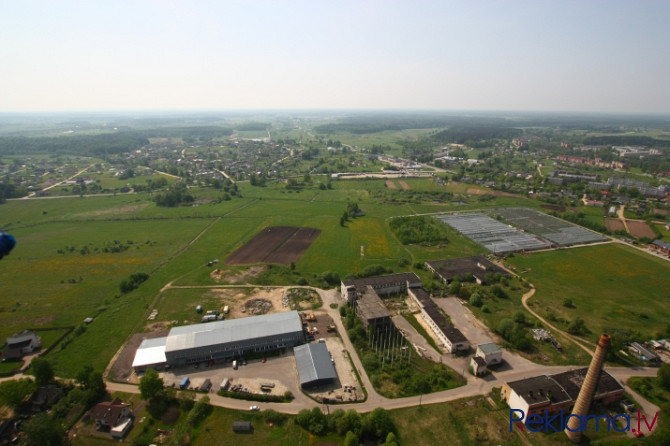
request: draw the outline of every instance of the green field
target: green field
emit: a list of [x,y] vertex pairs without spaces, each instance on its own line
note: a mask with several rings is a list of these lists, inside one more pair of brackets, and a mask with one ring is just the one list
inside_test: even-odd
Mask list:
[[[436,246],[401,245],[387,225],[392,217],[421,213],[438,213],[510,205],[537,207],[537,203],[523,198],[482,199],[483,195],[467,196],[461,184],[438,186],[433,179],[407,179],[410,191],[388,190],[381,179],[332,181],[332,189],[320,189],[317,184],[326,177],[313,176],[313,185],[298,191],[288,191],[283,182],[256,188],[245,182],[238,183],[243,198],[176,208],[158,208],[147,193],[101,197],[15,200],[2,204],[0,227],[16,236],[18,243],[13,253],[1,262],[0,339],[28,327],[81,326],[84,318],[93,317],[95,322],[80,329],[48,355],[60,376],[72,376],[87,363],[102,369],[131,333],[143,329],[148,314],[157,304],[161,320],[183,320],[187,315],[166,307],[168,298],[158,299],[160,289],[170,282],[179,286],[217,285],[206,265],[209,260],[220,259],[219,267],[234,273],[248,268],[224,266],[225,259],[265,227],[279,225],[308,226],[323,230],[293,269],[277,268],[265,273],[262,283],[291,286],[301,281],[316,286],[325,286],[319,276],[326,271],[336,271],[342,279],[371,265],[382,265],[397,272],[412,269],[414,264],[433,259],[462,257],[484,253],[484,249],[448,228],[448,243]],[[603,246],[518,256],[510,260],[519,270],[528,269],[525,277],[539,289],[532,303],[544,316],[550,310],[569,321],[578,313],[585,319],[593,340],[603,327],[618,326],[639,330],[650,336],[665,326],[662,315],[667,314],[667,297],[661,292],[669,286],[666,263],[625,247]],[[125,295],[119,292],[119,282],[136,272],[147,272],[151,277],[137,289]],[[350,219],[341,227],[340,217],[351,201],[357,203],[366,216]],[[486,320],[515,313],[518,303],[493,305],[493,316],[481,316]],[[196,199],[209,200],[221,193],[211,188],[193,188]],[[466,206],[434,200],[434,193],[451,192],[455,201],[468,201]],[[187,303],[202,299],[203,292],[181,291]],[[605,313],[592,297],[607,294],[609,306]],[[127,246],[122,252],[104,252],[104,248],[115,242]],[[576,311],[561,306],[564,296],[570,296],[577,305]],[[583,361],[570,354],[563,360],[549,354],[553,362]],[[426,281],[434,280],[425,270],[416,271]],[[398,266],[401,259],[407,260],[409,266]]]
[[[603,245],[530,254],[509,259],[518,271],[527,270],[522,276],[536,287],[536,294],[531,300],[534,310],[546,318],[552,313],[560,320],[570,321],[578,316],[582,318],[590,332],[585,337],[595,342],[602,331],[614,328],[639,332],[643,339],[651,339],[667,325],[670,308],[667,291],[670,286],[669,266],[667,261],[653,257],[632,247],[620,244]],[[565,298],[573,299],[575,308],[568,308],[562,304]]]
[[[342,278],[375,263],[398,271],[408,269],[398,267],[398,259],[405,258],[412,263],[431,258],[455,257],[481,252],[481,248],[455,233],[450,235],[450,243],[439,247],[401,246],[388,228],[388,218],[415,212],[409,205],[380,205],[370,198],[370,191],[385,189],[383,180],[335,181],[332,190],[321,190],[314,186],[297,193],[290,193],[280,184],[259,188],[242,182],[240,189],[244,198],[187,207],[158,208],[147,193],[101,197],[17,200],[2,204],[0,227],[17,237],[17,247],[3,262],[0,277],[4,292],[0,298],[0,337],[7,337],[27,327],[82,326],[48,355],[60,376],[73,376],[87,363],[101,370],[131,333],[143,327],[162,287],[171,281],[176,285],[215,285],[206,262],[215,259],[223,260],[265,227],[275,225],[311,226],[321,229],[322,233],[308,250],[290,275],[274,275],[277,285],[293,285],[301,278],[321,286],[318,276],[325,271],[336,271]],[[137,289],[125,295],[119,291],[119,282],[136,272],[147,272],[151,277]],[[357,201],[366,215],[340,225],[340,216],[350,201]],[[206,188],[193,191],[197,198],[215,197],[220,192]],[[413,188],[429,190],[435,186],[429,179],[411,183]],[[445,206],[418,202],[423,210],[442,212]],[[126,246],[122,252],[103,252],[114,243]],[[81,322],[89,316],[96,319],[89,327],[83,327]],[[233,271],[246,269],[234,266]]]

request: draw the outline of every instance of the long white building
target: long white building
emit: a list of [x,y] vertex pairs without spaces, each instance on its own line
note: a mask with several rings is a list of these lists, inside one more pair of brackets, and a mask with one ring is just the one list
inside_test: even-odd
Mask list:
[[160,367],[165,365],[176,366],[213,360],[221,360],[240,356],[247,352],[262,352],[300,345],[305,342],[301,319],[297,311],[290,311],[259,316],[182,326],[172,328],[167,337],[144,340],[138,349],[132,367],[138,372],[150,367]]

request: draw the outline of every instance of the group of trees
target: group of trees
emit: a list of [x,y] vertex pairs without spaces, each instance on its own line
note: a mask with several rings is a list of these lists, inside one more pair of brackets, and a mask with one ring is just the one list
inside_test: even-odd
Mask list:
[[0,137],[0,155],[22,155],[38,153],[57,153],[95,156],[130,152],[149,144],[147,137],[136,132],[119,132],[117,133],[105,133],[96,135],[80,134],[46,137],[34,137],[10,136]]
[[447,229],[445,225],[434,218],[429,216],[412,216],[408,217],[399,217],[391,219],[389,223],[390,227],[400,242],[406,245],[419,243],[429,245],[448,242]]
[[17,380],[11,380],[0,383],[0,403],[18,413],[28,414],[32,411],[27,405],[28,399],[38,387],[50,385],[55,385],[61,388],[63,394],[62,398],[51,407],[50,411],[40,413],[31,417],[23,423],[21,429],[23,433],[22,444],[28,446],[58,446],[66,443],[65,430],[68,426],[68,419],[78,419],[72,416],[73,411],[78,411],[82,414],[92,407],[106,395],[106,390],[101,372],[94,370],[91,366],[87,366],[78,373],[75,381],[76,385],[55,381],[54,371],[49,361],[44,358],[38,357],[31,360],[31,369],[34,376],[34,381],[28,378]]
[[0,204],[4,203],[7,199],[14,198],[19,198],[24,196],[28,194],[26,187],[17,186],[8,182],[0,182]]
[[501,319],[497,326],[495,327],[495,331],[499,334],[513,347],[519,350],[528,350],[532,347],[532,342],[528,334],[526,326],[527,324],[524,313],[519,311],[514,315],[513,320],[507,318]]
[[142,272],[134,273],[126,279],[122,280],[119,286],[121,293],[127,293],[133,290],[149,278],[149,274]]
[[[209,396],[204,396],[196,402],[194,393],[182,391],[178,392],[173,388],[165,388],[163,380],[154,369],[148,369],[144,376],[139,380],[140,397],[148,402],[146,407],[149,414],[154,420],[158,420],[165,425],[174,425],[171,436],[175,444],[189,444],[188,439],[204,420],[212,411]],[[156,435],[156,429],[147,427],[133,440],[133,444],[150,444]],[[183,413],[186,417],[185,423],[176,423]],[[148,423],[150,427],[154,423]]]
[[154,195],[153,201],[159,206],[166,207],[175,207],[185,203],[187,204],[193,202],[194,198],[187,190],[186,185],[181,183],[177,183],[168,190],[168,191]]
[[345,437],[344,445],[349,446],[353,445],[357,446],[361,441],[388,446],[397,445],[396,428],[388,412],[382,408],[378,408],[367,414],[362,415],[352,409],[346,411],[339,409],[328,415],[324,414],[320,408],[302,409],[295,418],[295,423],[315,435],[321,436],[330,432],[334,432]]
[[362,212],[356,202],[349,202],[346,209],[342,215],[340,219],[340,226],[344,226],[347,221],[351,218],[354,218],[360,215]]

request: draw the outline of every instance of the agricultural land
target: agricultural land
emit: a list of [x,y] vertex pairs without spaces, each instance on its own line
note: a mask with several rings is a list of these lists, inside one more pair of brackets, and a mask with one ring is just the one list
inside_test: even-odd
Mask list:
[[[0,229],[16,238],[16,247],[0,261],[0,339],[32,329],[43,341],[36,368],[26,360],[0,362],[2,380],[39,376],[39,359],[44,359],[72,396],[48,414],[71,444],[115,444],[82,415],[97,402],[117,396],[131,403],[136,423],[125,441],[134,444],[211,444],[230,434],[233,421],[252,421],[253,434],[237,436],[240,444],[354,444],[351,436],[367,444],[436,444],[448,438],[456,444],[569,444],[565,435],[510,431],[509,410],[499,391],[507,381],[588,365],[601,332],[612,333],[613,345],[606,368],[624,384],[635,375],[626,395],[648,412],[667,403],[656,373],[670,355],[660,347],[658,365],[632,352],[631,344],[670,339],[670,249],[670,181],[670,123],[615,120],[622,129],[645,129],[645,136],[607,131],[613,124],[604,118],[579,123],[558,117],[471,117],[468,126],[451,116],[360,116],[355,119],[328,115],[263,114],[258,116],[217,116],[188,126],[165,121],[158,127],[128,116],[91,117],[86,133],[71,132],[65,121],[36,120],[14,131],[15,122],[0,121]],[[199,307],[233,319],[284,311],[299,310],[315,343],[326,343],[339,378],[332,386],[304,393],[297,383],[292,353],[248,356],[235,378],[241,394],[217,394],[219,381],[232,375],[232,364],[209,364],[159,372],[165,386],[159,398],[141,399],[138,376],[129,365],[141,340],[166,334],[170,328],[200,322]],[[440,314],[468,337],[473,348],[461,354],[447,352],[410,297],[401,293],[381,299],[397,328],[382,345],[363,326],[340,292],[342,281],[405,272],[415,272]],[[483,256],[509,272],[509,277],[490,274],[483,283],[468,273],[447,283],[427,268],[426,261]],[[474,236],[447,223],[474,217],[486,228],[505,228],[504,240],[532,240],[533,248],[490,249],[485,229]],[[670,431],[668,415],[662,412],[655,432],[641,440],[621,433],[586,432],[591,444],[662,444]],[[504,350],[505,364],[482,377],[472,376],[467,367],[478,343],[494,342]],[[107,393],[96,400],[82,397],[92,371],[104,377]],[[199,385],[209,376],[218,378],[216,391],[176,390],[185,375]],[[277,381],[277,390],[250,398],[243,390],[269,381]],[[554,344],[533,338],[534,328],[552,333]],[[6,410],[3,420],[17,415],[29,396]],[[621,409],[597,407],[603,414]]]

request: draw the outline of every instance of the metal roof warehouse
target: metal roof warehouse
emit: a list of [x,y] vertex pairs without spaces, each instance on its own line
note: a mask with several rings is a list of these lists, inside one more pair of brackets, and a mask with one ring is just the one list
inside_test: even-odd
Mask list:
[[308,344],[300,346],[294,348],[294,352],[301,386],[306,388],[328,383],[332,382],[337,378],[337,374],[328,351],[325,343],[317,343],[315,344]]
[[165,362],[171,366],[236,357],[248,351],[256,352],[274,350],[304,344],[304,338],[301,320],[297,311],[291,311],[237,319],[176,327],[172,328],[166,338],[156,338],[147,343],[144,341],[138,350],[133,365],[136,369],[151,366],[146,360],[157,358],[161,340],[165,341],[164,351]]

